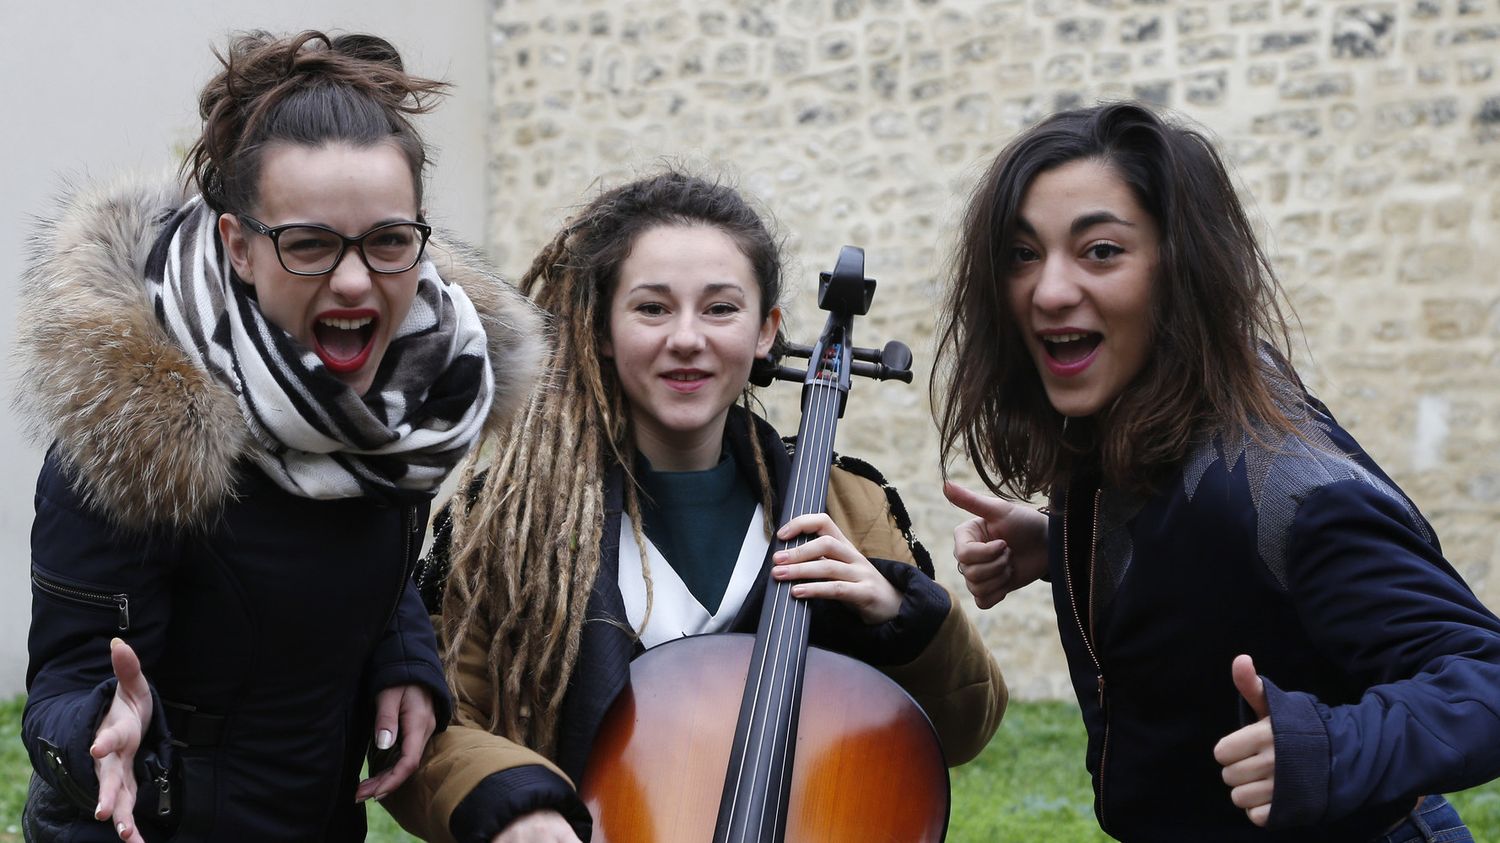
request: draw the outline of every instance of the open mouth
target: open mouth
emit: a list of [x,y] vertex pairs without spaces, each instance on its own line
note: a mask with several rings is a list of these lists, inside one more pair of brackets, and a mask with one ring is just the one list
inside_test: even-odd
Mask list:
[[372,316],[345,318],[326,316],[317,319],[313,327],[314,351],[329,369],[338,373],[346,373],[359,370],[368,358],[375,336],[376,319]]
[[1076,364],[1086,359],[1097,349],[1103,338],[1101,333],[1093,332],[1078,332],[1072,333],[1049,335],[1041,337],[1043,349],[1052,360],[1064,365]]

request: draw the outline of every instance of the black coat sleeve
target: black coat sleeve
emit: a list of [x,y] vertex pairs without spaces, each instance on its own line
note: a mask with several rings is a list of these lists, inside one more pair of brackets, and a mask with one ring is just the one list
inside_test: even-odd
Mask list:
[[[98,798],[98,783],[88,750],[113,698],[116,683],[110,662],[110,641],[118,637],[134,648],[148,682],[165,648],[165,630],[171,615],[170,581],[175,552],[171,540],[117,529],[88,507],[69,480],[66,465],[54,450],[47,458],[38,481],[32,535],[32,618],[28,639],[27,699],[23,716],[23,740],[37,774],[81,810],[91,814]],[[159,699],[135,764],[139,810],[152,811],[171,761],[171,748]]]
[[451,719],[453,703],[442,669],[433,627],[414,581],[408,581],[385,632],[370,661],[369,690],[372,696],[383,689],[403,685],[420,685],[429,691],[437,718],[437,730],[442,731]]

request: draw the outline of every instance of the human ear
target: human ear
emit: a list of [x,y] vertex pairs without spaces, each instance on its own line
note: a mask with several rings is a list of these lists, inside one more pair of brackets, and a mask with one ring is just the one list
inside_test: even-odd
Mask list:
[[763,357],[769,354],[782,322],[783,314],[781,307],[777,306],[772,308],[765,318],[760,329],[756,349],[756,356]]
[[248,239],[239,219],[234,215],[225,213],[218,217],[218,229],[220,237],[234,270],[247,284],[254,285],[249,252]]

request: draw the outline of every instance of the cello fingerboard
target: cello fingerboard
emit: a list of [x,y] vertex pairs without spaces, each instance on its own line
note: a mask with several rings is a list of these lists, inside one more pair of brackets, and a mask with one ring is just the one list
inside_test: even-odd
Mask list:
[[[714,843],[738,843],[782,841],[785,829],[808,645],[808,606],[791,595],[791,585],[774,579],[769,582],[741,704],[733,748],[726,773]],[[829,472],[839,412],[844,393],[838,388],[838,348],[831,346],[821,372],[805,386],[803,415],[780,525],[804,514],[825,512]],[[799,536],[789,541],[776,540],[773,551],[805,543],[810,537]]]

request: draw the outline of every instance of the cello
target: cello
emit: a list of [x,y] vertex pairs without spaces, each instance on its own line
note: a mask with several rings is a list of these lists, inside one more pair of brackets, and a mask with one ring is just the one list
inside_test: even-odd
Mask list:
[[[947,768],[934,728],[921,708],[898,684],[862,662],[808,645],[809,611],[805,601],[791,597],[791,583],[770,579],[769,574],[757,634],[714,634],[681,638],[650,649],[630,663],[630,678],[601,723],[579,792],[595,819],[594,840],[609,843],[846,843],[942,841],[950,808]],[[845,245],[832,272],[820,273],[819,307],[830,312],[820,337],[812,346],[791,346],[786,353],[810,359],[807,371],[771,363],[752,379],[764,386],[773,378],[803,382],[802,415],[789,485],[778,525],[804,514],[824,511],[834,438],[853,375],[911,382],[911,353],[901,342],[890,342],[880,351],[852,346],[852,317],[868,313],[876,282],[864,276],[863,250]],[[807,542],[809,535],[773,542],[771,553]]]

